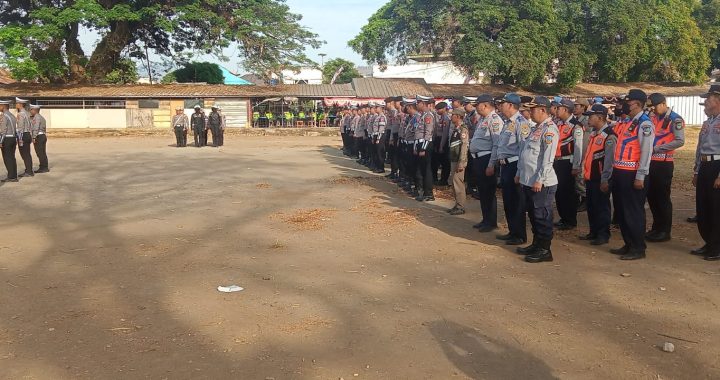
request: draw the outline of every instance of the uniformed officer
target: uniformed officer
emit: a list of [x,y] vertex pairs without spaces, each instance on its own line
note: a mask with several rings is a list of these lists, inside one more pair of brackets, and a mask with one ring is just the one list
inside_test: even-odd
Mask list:
[[469,137],[469,132],[463,121],[466,112],[461,108],[452,109],[451,116],[451,128],[448,147],[448,158],[451,164],[451,179],[455,200],[455,206],[448,211],[451,215],[461,215],[465,213],[466,195],[464,176],[464,172],[467,166],[468,159]]
[[364,133],[360,124],[362,116],[362,110],[357,106],[352,107],[353,118],[351,124],[352,135],[354,140],[353,145],[353,158],[357,158],[359,163],[360,162]]
[[200,147],[204,146],[203,134],[206,129],[206,122],[205,117],[199,104],[194,107],[194,112],[190,118],[191,127],[193,131],[195,147]]
[[560,136],[554,164],[554,168],[558,179],[558,186],[556,194],[556,203],[560,221],[554,225],[560,230],[568,230],[577,227],[577,210],[579,201],[575,187],[576,179],[582,165],[582,156],[584,127],[573,117],[574,102],[563,97],[559,102],[553,102],[556,107],[556,118]]
[[473,226],[481,232],[489,232],[497,229],[497,208],[495,166],[491,161],[492,152],[497,149],[496,143],[504,123],[495,110],[493,96],[486,94],[478,96],[476,110],[481,117],[477,125],[470,143],[469,151],[473,161],[474,174],[478,184],[478,193],[480,200],[483,221]]
[[367,105],[361,105],[359,108],[359,119],[358,126],[359,130],[356,133],[356,139],[359,133],[359,146],[358,150],[360,155],[359,161],[358,159],[357,162],[362,165],[367,165],[369,162],[369,158],[367,155],[368,150],[367,145],[368,142],[367,139],[368,134],[367,125],[368,112]]
[[646,219],[644,207],[647,189],[646,182],[650,164],[655,134],[652,122],[644,111],[647,100],[646,93],[638,89],[631,89],[626,98],[628,117],[618,122],[614,129],[618,137],[615,153],[614,167],[612,175],[612,196],[617,218],[624,241],[624,246],[618,249],[611,249],[611,253],[621,255],[622,260],[633,260],[645,258],[646,242],[645,244]]
[[15,100],[17,112],[17,117],[16,115],[17,122],[16,127],[19,140],[18,142],[20,155],[24,163],[25,167],[24,173],[19,175],[19,177],[30,177],[34,176],[31,149],[32,139],[30,117],[26,109],[26,105],[30,102],[28,100],[17,98]]
[[377,174],[385,173],[385,137],[389,133],[385,131],[388,125],[387,116],[384,111],[384,106],[381,104],[376,104],[375,112],[376,116],[373,122],[374,124],[373,130],[375,137],[375,164],[372,171]]
[[[435,133],[433,139],[433,149],[432,174],[434,183],[439,186],[449,186],[448,181],[451,171],[448,148],[448,139],[451,128],[450,121],[450,117],[448,114],[448,107],[446,102],[438,102],[435,107],[437,113]],[[438,169],[440,169],[440,175],[438,178]]]
[[592,128],[592,132],[588,134],[588,142],[583,162],[583,173],[587,198],[587,210],[590,229],[588,234],[580,237],[581,240],[589,240],[591,245],[602,245],[608,243],[610,236],[610,224],[611,220],[610,207],[610,188],[609,184],[613,169],[615,149],[617,142],[617,136],[608,122],[608,109],[600,104],[596,104],[583,114],[588,118],[588,125]]
[[673,211],[671,197],[671,188],[674,169],[674,151],[685,145],[684,129],[685,125],[683,118],[667,106],[665,96],[659,93],[653,93],[648,98],[649,104],[653,111],[650,117],[655,127],[655,136],[653,152],[649,169],[648,180],[647,200],[653,216],[653,221],[651,229],[646,235],[646,240],[650,242],[663,242],[671,239],[672,217]]
[[49,172],[49,166],[46,148],[47,144],[47,127],[45,118],[40,113],[41,105],[30,105],[31,127],[31,135],[33,140],[33,144],[39,163],[39,169],[34,172],[37,173],[45,173]]
[[5,182],[18,182],[16,156],[15,154],[17,141],[16,118],[9,113],[10,101],[1,101],[0,105],[3,109],[0,109],[0,148],[2,152],[3,161],[7,171],[7,177],[0,181]]
[[350,115],[349,110],[346,109],[341,111],[340,131],[342,142],[342,151],[345,156],[350,156],[350,152],[348,140],[348,131],[350,124],[351,119]]
[[547,97],[538,96],[525,106],[530,109],[532,119],[537,123],[521,146],[520,157],[515,181],[523,186],[526,208],[532,227],[533,241],[530,246],[517,248],[517,252],[525,255],[525,262],[536,263],[553,260],[551,245],[553,237],[553,202],[557,188],[558,181],[553,166],[555,155],[559,141],[559,132],[549,112],[551,102]]
[[415,147],[415,132],[420,114],[417,110],[417,101],[414,99],[404,98],[403,101],[407,115],[401,129],[401,137],[403,144],[403,159],[405,171],[403,181],[399,184],[404,190],[415,197],[419,195],[414,187],[416,171],[417,166],[414,153]]
[[183,107],[176,107],[176,113],[173,117],[171,123],[176,139],[176,147],[186,147],[186,137],[185,133],[189,127],[189,121],[187,117],[184,113]]
[[433,114],[430,110],[429,106],[433,99],[427,96],[417,95],[416,97],[418,110],[421,116],[417,118],[417,122],[414,137],[415,141],[416,169],[415,185],[418,190],[418,194],[416,200],[423,202],[431,201],[435,200],[433,192],[433,182],[431,170],[432,150],[432,145],[436,120]]
[[221,117],[221,123],[220,125],[218,137],[219,137],[218,142],[218,146],[222,147],[224,144],[224,133],[227,126],[227,121],[226,117],[223,113],[223,110],[221,106],[218,106],[217,109]]
[[696,204],[698,229],[705,244],[702,248],[691,251],[695,255],[704,256],[705,260],[712,261],[720,260],[720,85],[711,85],[709,92],[700,96],[705,99],[704,106],[708,120],[704,122],[699,137],[696,154],[693,183],[696,187]]
[[[480,116],[477,112],[475,108],[477,104],[477,97],[463,96],[462,101],[463,106],[466,113],[463,122],[468,129],[470,138],[472,141],[477,124],[480,120]],[[474,176],[475,171],[473,167],[473,159],[469,156],[468,163],[465,173],[466,190],[469,194],[473,194],[475,198],[479,199],[477,192],[477,180],[475,174]],[[468,156],[470,153],[468,150]]]
[[521,100],[520,96],[514,93],[507,93],[498,102],[498,107],[505,120],[503,128],[497,141],[497,151],[491,158],[491,164],[499,163],[504,212],[506,216],[509,232],[505,235],[499,235],[497,239],[505,241],[507,245],[519,245],[527,243],[525,199],[521,185],[515,183],[521,146],[525,139],[529,136],[531,129],[529,124],[519,111]]
[[211,112],[208,116],[208,126],[207,124],[208,129],[212,134],[212,147],[219,147],[219,139],[220,129],[222,122],[221,116],[218,112],[218,106],[211,106]]
[[391,171],[387,177],[395,182],[399,175],[400,163],[399,155],[400,157],[399,137],[401,118],[401,112],[398,108],[397,98],[392,97],[387,104],[387,114],[389,130],[388,153],[390,160],[390,167]]
[[[589,126],[588,116],[583,115],[591,105],[587,98],[581,97],[574,100],[574,109],[573,114],[576,120],[584,126],[583,143],[583,147],[587,147],[590,134],[593,130],[593,128]],[[587,210],[585,182],[584,175],[582,166],[580,167],[581,172],[576,176],[576,191],[579,198],[578,212],[584,212]],[[584,158],[584,151],[583,156]]]

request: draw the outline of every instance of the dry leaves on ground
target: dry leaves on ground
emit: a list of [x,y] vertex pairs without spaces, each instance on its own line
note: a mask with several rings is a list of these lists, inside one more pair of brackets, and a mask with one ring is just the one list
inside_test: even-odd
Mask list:
[[271,215],[271,218],[275,219],[279,219],[298,230],[306,231],[315,230],[320,230],[324,227],[324,222],[330,219],[330,217],[338,210],[332,209],[299,209],[290,214],[286,214],[281,212]]
[[268,189],[272,188],[272,185],[268,183],[260,183],[256,185],[257,190],[258,189]]

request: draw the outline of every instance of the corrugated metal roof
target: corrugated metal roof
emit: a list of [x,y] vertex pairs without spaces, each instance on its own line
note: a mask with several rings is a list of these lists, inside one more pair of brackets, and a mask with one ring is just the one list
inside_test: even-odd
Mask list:
[[4,69],[0,68],[0,84],[9,84],[17,82],[12,78],[12,77],[10,72]]
[[495,96],[505,95],[505,93],[514,92],[524,95],[531,95],[531,93],[523,90],[515,86],[505,85],[477,84],[430,84],[429,87],[436,98],[459,98],[463,96],[477,96],[483,94],[489,94]]
[[387,78],[354,78],[352,84],[358,98],[385,98],[393,96],[404,96],[408,97],[418,95],[432,96],[432,93],[424,79],[420,78],[409,78],[405,79]]

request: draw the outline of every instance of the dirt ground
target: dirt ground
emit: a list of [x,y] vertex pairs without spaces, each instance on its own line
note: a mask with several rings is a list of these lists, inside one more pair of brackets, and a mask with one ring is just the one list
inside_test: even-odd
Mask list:
[[[686,149],[678,169],[674,241],[649,247],[647,260],[624,262],[607,252],[609,247],[594,248],[574,238],[585,231],[584,214],[578,231],[558,234],[553,244],[556,262],[531,265],[496,241],[493,234],[480,234],[470,226],[480,219],[478,203],[463,217],[447,216],[448,199],[422,205],[398,192],[394,185],[365,171],[338,151],[339,137],[230,137],[222,149],[173,148],[171,137],[125,137],[57,139],[48,142],[52,172],[0,187],[4,203],[0,217],[0,379],[349,379],[720,379],[720,263],[709,263],[688,254],[689,249],[700,245],[696,227],[683,221],[694,213]],[[235,284],[246,289],[236,293],[219,293],[216,286]],[[660,349],[666,341],[675,345],[673,354]],[[616,232],[611,247],[620,245]]]

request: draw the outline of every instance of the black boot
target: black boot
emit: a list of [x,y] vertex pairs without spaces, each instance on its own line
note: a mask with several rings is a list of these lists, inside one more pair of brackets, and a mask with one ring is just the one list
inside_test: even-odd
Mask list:
[[515,249],[518,254],[529,255],[535,252],[535,251],[538,247],[537,246],[538,242],[536,238],[534,236],[532,244],[526,247],[519,247]]
[[525,261],[529,263],[552,262],[553,258],[552,253],[550,247],[552,241],[543,239],[538,241],[538,246],[533,253],[526,256]]

